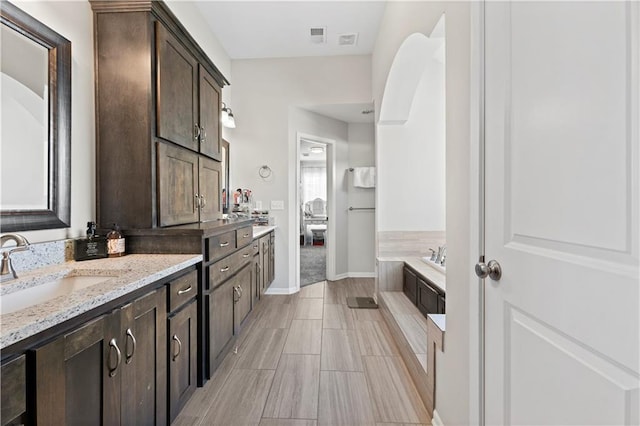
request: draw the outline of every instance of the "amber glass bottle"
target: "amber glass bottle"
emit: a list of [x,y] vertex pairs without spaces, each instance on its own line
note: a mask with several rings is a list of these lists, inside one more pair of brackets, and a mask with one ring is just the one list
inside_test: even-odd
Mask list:
[[125,240],[117,225],[113,223],[113,229],[106,235],[107,243],[108,257],[119,257],[125,255]]

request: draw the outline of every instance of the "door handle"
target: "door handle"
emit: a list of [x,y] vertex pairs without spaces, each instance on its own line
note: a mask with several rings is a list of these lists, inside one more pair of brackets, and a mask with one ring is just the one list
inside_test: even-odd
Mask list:
[[475,270],[476,274],[479,278],[484,279],[488,277],[493,280],[496,281],[500,280],[502,273],[501,267],[499,263],[494,260],[490,260],[486,265],[483,261],[483,258],[480,259],[482,260],[475,265]]

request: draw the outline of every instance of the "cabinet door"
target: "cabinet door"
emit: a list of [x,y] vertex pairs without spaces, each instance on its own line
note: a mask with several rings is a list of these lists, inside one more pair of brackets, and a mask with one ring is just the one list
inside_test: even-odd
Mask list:
[[166,290],[162,288],[148,294],[121,308],[121,332],[119,341],[123,342],[122,347],[121,405],[122,415],[122,424],[166,424],[166,340]]
[[26,384],[25,355],[22,355],[17,358],[3,365],[0,372],[1,382],[1,399],[0,410],[1,408],[0,425],[17,424],[24,424],[26,421]]
[[438,313],[441,314],[445,314],[446,312],[446,300],[444,296],[439,296],[438,301]]
[[173,421],[195,390],[196,386],[197,354],[197,316],[196,301],[194,300],[168,319],[169,336],[168,343],[168,359],[169,417],[169,424]]
[[265,236],[260,239],[261,245],[260,249],[261,263],[262,285],[261,290],[261,294],[265,294],[264,293],[269,284],[270,272],[270,262],[269,258],[270,250],[270,244],[269,237]]
[[246,264],[232,279],[234,290],[234,329],[236,334],[238,333],[244,321],[250,312],[251,310],[251,287],[252,281],[251,264]]
[[198,151],[198,139],[199,131],[197,127],[198,107],[197,96],[198,74],[198,63],[174,36],[168,32],[161,24],[157,22],[156,27],[157,93],[156,103],[157,107],[157,136],[194,150]]
[[273,234],[270,234],[269,244],[270,248],[269,257],[269,280],[267,284],[267,288],[274,280],[275,276],[275,242]]
[[255,255],[253,259],[252,266],[253,270],[252,291],[254,301],[252,306],[255,306],[261,295],[260,291],[261,285],[261,277],[260,268],[259,255]]
[[219,362],[218,357],[224,349],[228,342],[233,338],[234,332],[234,319],[233,315],[234,293],[232,280],[229,280],[222,284],[205,297],[205,301],[208,302],[206,307],[208,312],[209,342],[209,375],[211,375]]
[[421,279],[418,279],[418,294],[417,305],[419,309],[425,316],[425,318],[427,314],[434,314],[438,313],[438,302],[439,294],[430,286],[426,282]]
[[198,222],[199,218],[198,199],[198,155],[185,149],[162,143],[158,143],[158,174],[159,218],[160,226],[166,226],[189,223]]
[[209,221],[218,219],[222,217],[220,193],[221,171],[221,165],[220,163],[204,157],[199,157],[199,194],[201,198],[200,207],[200,221]]
[[413,304],[417,304],[417,277],[412,271],[405,267],[404,270],[403,291],[407,296]]
[[220,89],[212,76],[200,65],[199,68],[199,107],[200,119],[200,152],[221,162],[221,140],[220,117]]
[[44,425],[120,424],[120,378],[122,371],[122,346],[118,341],[119,313],[102,316],[72,331],[33,351],[35,360],[36,399],[35,404],[35,424]]

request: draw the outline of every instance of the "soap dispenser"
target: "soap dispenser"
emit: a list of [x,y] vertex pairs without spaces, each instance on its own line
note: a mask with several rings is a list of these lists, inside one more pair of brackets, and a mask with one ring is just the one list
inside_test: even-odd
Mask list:
[[107,245],[106,238],[103,236],[96,235],[96,226],[95,222],[88,222],[87,225],[86,238],[79,238],[74,241],[74,257],[76,261],[88,260],[101,258],[105,258],[108,256],[107,251]]
[[111,231],[107,235],[107,245],[108,257],[119,257],[125,255],[125,239],[120,231],[118,226],[114,223]]

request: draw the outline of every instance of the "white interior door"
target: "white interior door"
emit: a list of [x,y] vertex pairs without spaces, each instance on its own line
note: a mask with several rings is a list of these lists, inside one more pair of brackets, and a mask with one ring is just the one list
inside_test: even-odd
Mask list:
[[639,2],[486,2],[485,7],[485,252],[487,261],[494,258],[502,266],[502,278],[497,281],[485,278],[485,421],[490,425],[638,424],[640,346],[638,213],[639,205],[639,6]]

